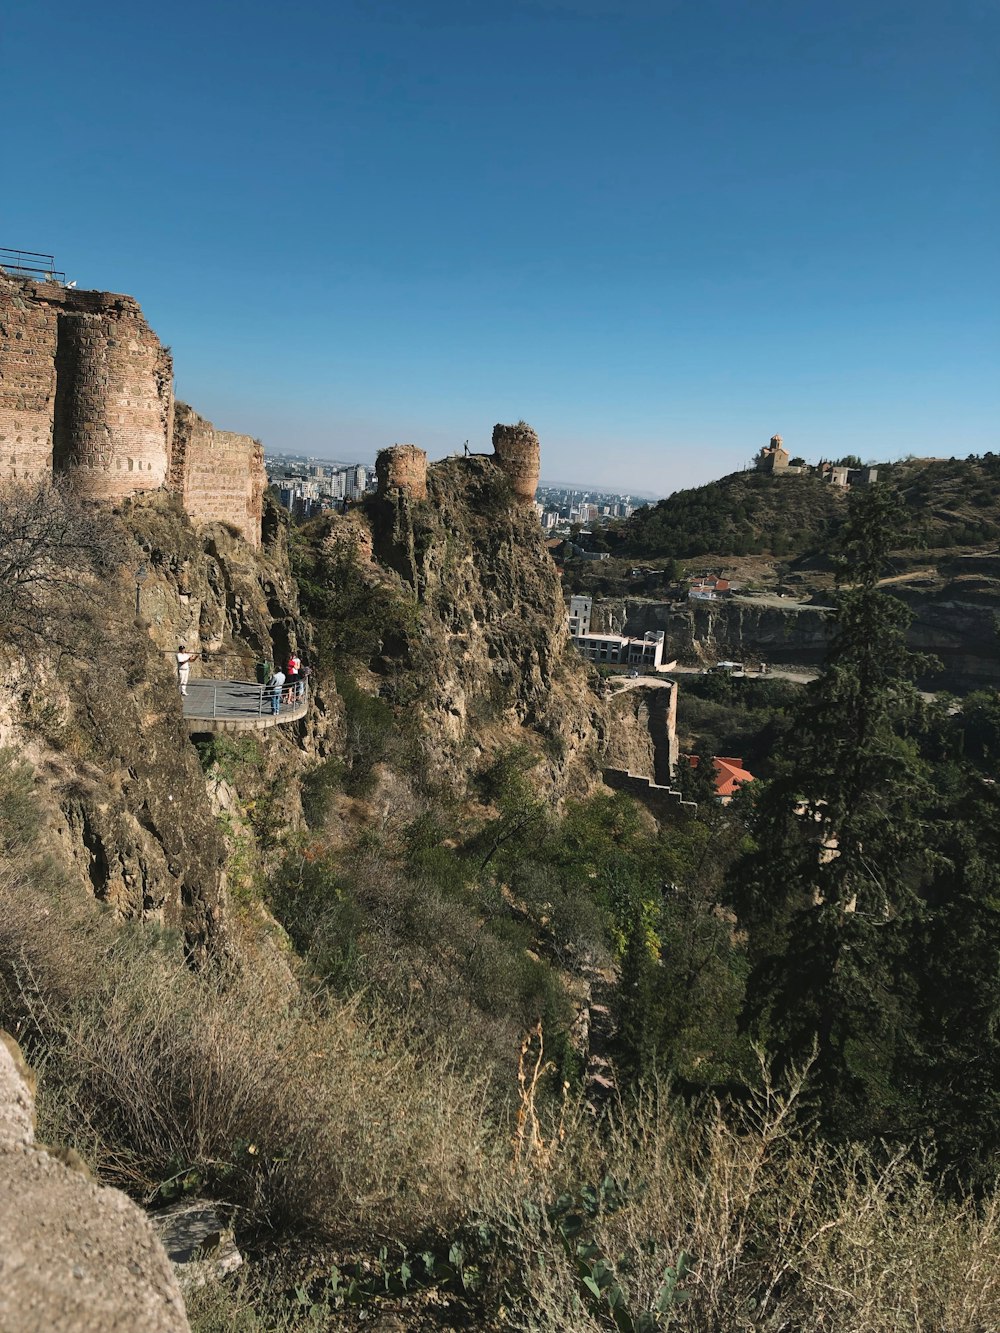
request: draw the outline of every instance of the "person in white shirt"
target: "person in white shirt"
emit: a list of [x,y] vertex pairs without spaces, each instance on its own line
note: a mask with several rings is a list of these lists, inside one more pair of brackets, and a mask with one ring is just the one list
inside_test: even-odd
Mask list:
[[190,670],[190,663],[198,657],[198,653],[188,653],[184,644],[178,646],[176,657],[178,677],[181,695],[186,696]]

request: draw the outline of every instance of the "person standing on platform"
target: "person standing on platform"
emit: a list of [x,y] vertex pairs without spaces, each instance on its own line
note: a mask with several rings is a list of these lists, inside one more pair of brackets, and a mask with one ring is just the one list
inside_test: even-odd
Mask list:
[[176,656],[178,677],[181,696],[187,696],[187,687],[190,671],[190,663],[198,657],[199,653],[188,653],[185,645],[180,644]]
[[282,692],[285,682],[285,675],[279,668],[272,675],[268,683],[268,687],[271,691],[272,714],[276,716],[280,714]]

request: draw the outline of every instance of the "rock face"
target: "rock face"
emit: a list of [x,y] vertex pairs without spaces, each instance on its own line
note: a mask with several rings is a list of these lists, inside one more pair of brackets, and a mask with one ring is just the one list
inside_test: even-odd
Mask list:
[[686,652],[703,653],[712,659],[731,655],[739,658],[752,651],[773,664],[789,663],[802,664],[820,663],[824,659],[832,630],[827,608],[792,604],[783,607],[748,598],[734,598],[712,602],[673,603],[627,600],[624,605],[624,634],[640,636],[650,630],[665,630],[669,655]]
[[[64,859],[82,886],[124,918],[142,919],[182,930],[193,957],[223,946],[227,893],[225,844],[210,803],[201,766],[181,713],[174,658],[179,642],[206,653],[191,672],[253,679],[254,661],[283,659],[291,648],[308,649],[308,630],[298,613],[296,589],[288,567],[284,528],[277,523],[260,553],[220,525],[194,529],[175,497],[160,495],[133,499],[123,518],[133,537],[135,574],[105,591],[106,627],[95,637],[89,661],[41,657],[0,691],[0,744],[21,752],[36,772],[36,796]],[[282,759],[288,794],[288,818],[295,820],[295,772],[328,747],[338,719],[336,693],[320,681],[307,720],[282,730],[265,746],[268,763]]]
[[34,1091],[11,1038],[0,1039],[0,1327],[7,1333],[179,1333],[190,1329],[179,1287],[164,1250],[145,1215],[121,1192],[101,1186],[34,1143]]
[[[738,597],[714,602],[665,603],[629,599],[595,606],[595,616],[614,623],[624,622],[623,634],[636,635],[663,628],[670,653],[693,653],[710,659],[756,655],[773,664],[821,665],[835,628],[826,607]],[[913,651],[934,655],[943,668],[925,678],[926,687],[963,691],[1000,684],[1000,581],[965,576],[924,591],[913,587],[887,588],[910,608],[913,618],[905,639]]]
[[[560,578],[548,554],[533,513],[520,503],[512,503],[507,473],[489,456],[453,457],[428,468],[426,503],[416,504],[399,488],[369,503],[373,557],[379,569],[396,571],[414,595],[419,615],[418,660],[410,665],[423,676],[419,709],[428,767],[439,779],[460,782],[485,754],[524,743],[543,755],[535,776],[550,793],[584,795],[598,780],[597,758],[614,726],[624,733],[637,729],[634,716],[613,723],[607,706],[590,688],[591,673],[570,643]],[[635,749],[648,755],[648,743],[640,740]]]
[[972,580],[956,580],[929,594],[909,589],[894,590],[909,608],[914,618],[907,632],[907,642],[914,650],[934,655],[942,663],[943,671],[932,676],[927,684],[960,692],[989,686],[1000,687],[1000,585],[993,580],[990,586],[976,586]]

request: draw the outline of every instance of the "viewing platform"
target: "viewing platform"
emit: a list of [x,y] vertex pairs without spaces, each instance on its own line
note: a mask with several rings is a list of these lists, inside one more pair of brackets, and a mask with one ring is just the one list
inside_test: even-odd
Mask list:
[[187,692],[181,699],[184,718],[191,733],[215,733],[266,730],[282,724],[299,721],[307,714],[309,702],[309,680],[283,687],[278,713],[273,712],[273,692],[268,686],[244,680],[193,678],[187,682]]

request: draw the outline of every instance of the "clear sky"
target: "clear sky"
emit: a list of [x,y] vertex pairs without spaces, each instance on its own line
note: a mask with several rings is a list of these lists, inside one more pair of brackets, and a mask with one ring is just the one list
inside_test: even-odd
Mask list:
[[794,455],[876,457],[998,450],[998,217],[1000,213],[1000,8],[994,0],[348,0],[308,4],[174,0],[167,4],[34,2],[7,6],[0,34],[4,111],[0,244],[52,252],[78,285],[131,292],[175,357],[178,393],[221,427],[254,433],[272,448],[359,459],[390,442],[417,442],[436,458],[463,446],[487,449],[493,422],[527,419],[542,437],[543,477],[665,493],[739,468],[778,430]]

